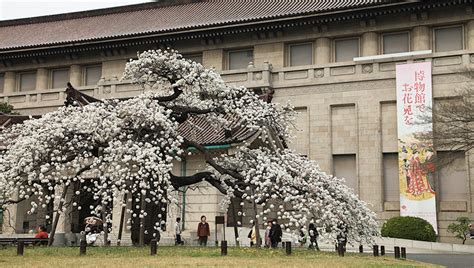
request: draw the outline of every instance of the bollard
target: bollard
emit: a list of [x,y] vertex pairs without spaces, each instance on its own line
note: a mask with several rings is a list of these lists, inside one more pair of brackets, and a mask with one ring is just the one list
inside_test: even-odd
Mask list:
[[396,246],[395,248],[394,246],[394,255],[396,259],[400,259],[400,247]]
[[401,257],[402,259],[406,259],[406,249],[407,248],[403,247],[401,249]]
[[359,248],[359,253],[363,253],[363,245],[360,245]]
[[380,255],[383,256],[385,255],[385,246],[381,246],[380,249]]
[[338,246],[338,255],[342,257],[344,257],[344,252],[345,252],[343,243],[339,243]]
[[17,255],[19,256],[23,256],[24,250],[24,241],[19,240],[17,243]]
[[227,241],[223,240],[225,241],[221,241],[221,256],[226,256],[227,254]]
[[378,249],[378,245],[373,245],[373,255],[374,257],[378,257],[379,255]]
[[291,255],[292,253],[292,247],[291,242],[287,242],[285,243],[286,255]]
[[80,247],[80,255],[86,255],[86,251],[87,245],[86,236],[84,232],[81,232]]
[[157,241],[156,239],[152,239],[150,242],[150,250],[151,256],[153,256],[157,254]]

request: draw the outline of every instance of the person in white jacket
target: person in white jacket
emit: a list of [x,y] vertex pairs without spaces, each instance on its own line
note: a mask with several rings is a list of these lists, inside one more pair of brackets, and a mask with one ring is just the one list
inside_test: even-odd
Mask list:
[[175,245],[183,245],[184,243],[184,242],[181,237],[181,219],[179,216],[177,219],[176,217],[175,230]]

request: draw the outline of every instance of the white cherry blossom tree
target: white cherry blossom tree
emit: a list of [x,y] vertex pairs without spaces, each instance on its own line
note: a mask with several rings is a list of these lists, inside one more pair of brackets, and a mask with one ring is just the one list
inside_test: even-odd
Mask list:
[[[288,231],[296,230],[312,221],[321,228],[321,232],[334,239],[340,234],[357,243],[370,243],[378,233],[375,215],[342,180],[335,178],[321,171],[315,163],[282,146],[289,137],[294,113],[291,107],[267,102],[246,87],[227,86],[214,69],[206,69],[200,64],[184,59],[175,51],[145,51],[127,64],[124,77],[143,89],[144,93],[126,100],[115,99],[92,102],[86,105],[68,96],[67,105],[38,119],[31,119],[0,132],[0,139],[8,141],[7,149],[0,155],[0,197],[5,205],[31,199],[32,213],[39,206],[45,207],[56,199],[58,203],[51,233],[51,245],[60,214],[65,212],[67,206],[77,207],[77,202],[67,202],[66,194],[69,187],[76,185],[74,195],[78,196],[85,191],[92,192],[98,203],[93,210],[104,218],[105,226],[110,217],[107,207],[122,193],[129,198],[120,201],[123,207],[129,200],[141,205],[134,206],[128,211],[134,219],[143,219],[149,215],[142,204],[146,203],[165,204],[174,201],[172,193],[180,187],[206,181],[225,195],[224,206],[233,197],[237,196],[261,208],[254,220],[265,219],[271,213],[276,214]],[[260,138],[267,146],[256,148],[244,143],[234,155],[212,156],[206,148],[194,141],[179,135],[178,128],[191,117],[200,117],[217,128],[230,129],[236,121],[243,127],[260,133]],[[185,159],[188,147],[193,147],[202,154],[208,165],[208,171],[199,172],[190,176],[178,176],[172,173],[173,161]],[[161,220],[156,222],[155,235],[159,235]]]

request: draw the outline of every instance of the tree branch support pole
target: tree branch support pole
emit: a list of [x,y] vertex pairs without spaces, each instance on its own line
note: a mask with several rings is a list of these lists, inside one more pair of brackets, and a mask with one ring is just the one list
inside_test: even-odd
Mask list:
[[56,231],[57,226],[59,221],[65,201],[66,196],[69,185],[64,185],[64,187],[56,213],[53,223],[51,231],[48,242],[48,246],[52,246],[53,242],[54,242],[54,238]]
[[103,237],[104,242],[104,246],[109,246],[108,235],[108,230],[107,213],[106,205],[102,204],[102,220],[104,236]]
[[117,246],[120,246],[122,237],[124,222],[126,210],[127,198],[127,193],[124,193],[123,200],[123,202],[121,210],[121,215],[119,227],[117,242]]
[[234,220],[234,227],[233,225],[235,240],[237,248],[238,247],[240,246],[238,231],[238,227],[237,225],[238,223],[237,218],[237,214],[235,210],[235,206],[231,199],[231,204],[232,216]]
[[[256,247],[259,248],[261,247],[261,241],[259,229],[258,214],[257,205],[254,199],[252,202],[253,203],[254,215],[254,222],[256,234]],[[254,192],[252,191],[253,198],[255,198]]]
[[[144,246],[144,241],[145,223],[145,218],[143,215],[140,219],[139,239],[139,246],[142,247]],[[141,202],[140,209],[144,211],[145,211],[145,197],[142,193],[141,198]],[[140,213],[141,215],[141,212]]]

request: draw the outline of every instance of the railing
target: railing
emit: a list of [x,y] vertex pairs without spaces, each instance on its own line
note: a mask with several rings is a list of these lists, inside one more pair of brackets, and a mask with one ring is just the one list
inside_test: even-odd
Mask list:
[[[393,59],[357,63],[351,62],[304,66],[274,68],[268,63],[256,67],[252,65],[245,69],[221,71],[222,79],[229,83],[254,88],[284,88],[320,84],[329,84],[395,78],[395,65],[401,63],[423,61],[433,61],[433,75],[447,74],[465,71],[474,67],[474,51],[465,51],[447,52],[416,56],[399,60]],[[32,109],[44,107],[52,109],[63,104],[65,97],[64,89],[50,89],[46,90],[25,92],[17,92],[0,95],[0,102],[6,102],[12,104],[16,109],[31,113]],[[96,98],[131,97],[142,91],[136,86],[127,81],[122,81],[114,78],[110,80],[102,80],[95,86],[76,87],[81,91]]]

